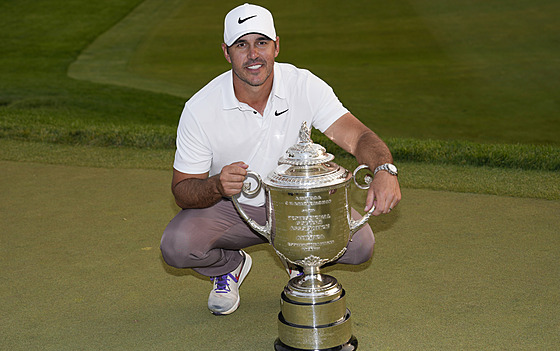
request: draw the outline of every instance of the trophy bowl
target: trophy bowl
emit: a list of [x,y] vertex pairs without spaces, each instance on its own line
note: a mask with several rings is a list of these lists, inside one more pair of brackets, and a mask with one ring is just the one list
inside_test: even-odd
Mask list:
[[356,174],[367,166],[361,165],[351,174],[344,168],[333,162],[334,156],[326,152],[325,148],[312,142],[310,130],[304,121],[299,133],[299,142],[289,148],[279,160],[276,169],[269,173],[264,181],[257,173],[248,170],[248,176],[256,180],[257,186],[253,189],[247,184],[242,191],[247,196],[254,196],[264,187],[266,194],[267,221],[263,226],[250,219],[239,204],[236,197],[231,198],[233,203],[242,218],[256,231],[268,239],[280,259],[303,268],[303,275],[290,280],[281,296],[282,310],[279,315],[279,338],[274,346],[277,351],[292,350],[356,350],[358,341],[351,334],[350,312],[345,305],[345,292],[335,278],[320,273],[320,267],[341,257],[345,252],[352,235],[366,223],[373,212],[374,207],[358,220],[352,219],[349,203],[349,191],[351,179],[362,189],[368,189],[372,179],[369,175],[364,178],[365,184],[359,184]]

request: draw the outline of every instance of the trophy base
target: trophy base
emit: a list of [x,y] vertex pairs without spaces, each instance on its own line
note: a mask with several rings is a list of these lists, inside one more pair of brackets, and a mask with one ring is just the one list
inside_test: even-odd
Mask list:
[[315,351],[340,351],[355,350],[357,346],[357,340],[352,334],[351,312],[346,308],[345,299],[346,295],[344,290],[334,277],[320,274],[308,275],[304,275],[290,280],[281,296],[281,311],[278,316],[278,328],[279,336],[274,348],[278,351],[298,350]]
[[276,339],[274,346],[274,351],[352,351],[357,350],[358,346],[358,341],[353,335],[349,341],[341,345],[325,349],[316,349],[312,350],[310,349],[306,349],[294,348],[284,344],[280,339]]

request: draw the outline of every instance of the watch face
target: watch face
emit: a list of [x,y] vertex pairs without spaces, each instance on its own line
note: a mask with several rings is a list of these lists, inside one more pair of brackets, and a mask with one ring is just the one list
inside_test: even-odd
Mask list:
[[396,174],[397,173],[397,169],[395,165],[391,164],[389,164],[388,167],[389,171]]

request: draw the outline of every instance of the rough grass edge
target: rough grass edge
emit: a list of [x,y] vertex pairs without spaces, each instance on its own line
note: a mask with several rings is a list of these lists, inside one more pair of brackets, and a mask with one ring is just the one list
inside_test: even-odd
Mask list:
[[[525,170],[560,171],[560,148],[549,145],[503,144],[484,144],[467,141],[453,141],[422,139],[400,138],[387,138],[385,140],[393,155],[395,162],[413,162],[440,165],[450,165],[484,167],[517,169]],[[319,132],[314,132],[313,140],[325,146],[328,151],[339,157],[347,157],[343,150]]]
[[[428,140],[404,138],[387,138],[386,140],[396,162],[413,162],[437,164],[479,166],[531,170],[554,171],[560,170],[560,147],[547,145],[503,144],[483,144],[467,141]],[[126,147],[144,149],[173,149],[175,145],[175,127],[160,125],[56,125],[39,123],[27,124],[21,124],[9,119],[1,119],[0,124],[0,138],[24,141],[73,145],[109,147]],[[343,150],[315,129],[312,136],[314,141],[324,146],[338,158],[350,157]]]

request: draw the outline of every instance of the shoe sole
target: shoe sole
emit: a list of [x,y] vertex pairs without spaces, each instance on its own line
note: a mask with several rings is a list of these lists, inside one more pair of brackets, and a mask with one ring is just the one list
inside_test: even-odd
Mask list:
[[[244,261],[242,269],[240,273],[240,277],[238,281],[238,285],[240,288],[241,283],[243,282],[245,278],[248,274],[252,266],[252,258],[242,250],[244,257]],[[240,302],[240,295],[239,293],[236,302],[232,308],[226,311],[222,312],[216,312],[212,311],[211,310],[212,314],[219,316],[220,315],[227,315],[232,313],[238,309]]]

